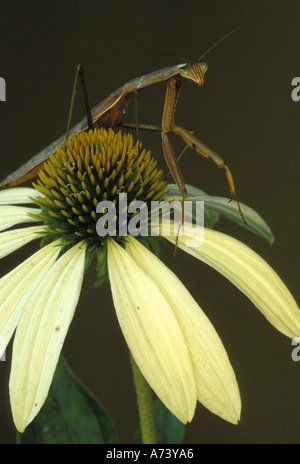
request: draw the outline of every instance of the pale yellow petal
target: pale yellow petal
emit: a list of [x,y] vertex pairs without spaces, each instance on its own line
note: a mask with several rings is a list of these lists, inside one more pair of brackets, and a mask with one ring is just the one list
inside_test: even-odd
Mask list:
[[20,248],[30,242],[41,237],[38,233],[44,228],[41,226],[34,226],[18,229],[13,230],[0,233],[0,259],[6,256]]
[[131,256],[111,239],[108,243],[108,265],[109,275],[116,312],[124,336],[131,352],[137,364],[148,383],[162,401],[178,419],[185,423],[192,419],[196,404],[196,390],[194,374],[188,350],[185,343],[183,335],[170,306],[153,280],[145,273]]
[[0,205],[4,205],[23,204],[27,203],[29,204],[34,202],[28,197],[35,197],[42,196],[37,190],[33,188],[23,187],[18,187],[14,188],[5,189],[0,191]]
[[[194,248],[185,246],[185,240],[190,239],[194,236],[193,232],[185,226],[183,234],[179,239],[179,247],[188,253],[206,263],[222,274],[246,295],[262,313],[275,328],[287,336],[293,338],[299,336],[300,332],[300,313],[299,308],[295,300],[286,286],[277,274],[260,256],[247,246],[241,242],[229,236],[211,229],[205,229],[204,242],[202,246]],[[166,237],[170,241],[175,243],[174,237]]]
[[72,320],[79,297],[83,278],[85,258],[85,245],[80,243],[69,250],[57,261],[31,297],[16,332],[13,349],[13,355],[10,382],[10,393],[13,416],[17,429],[22,432],[38,413],[47,396],[67,331]]
[[241,406],[241,401],[236,378],[225,349],[213,326],[186,288],[171,270],[166,267],[157,257],[132,237],[128,237],[129,242],[126,249],[140,265],[154,280],[170,304],[184,336],[190,353],[194,369],[197,387],[198,399],[210,411],[228,421],[236,424],[240,418]]
[[37,214],[40,210],[36,208],[23,207],[19,206],[0,206],[0,231],[7,229],[15,225],[22,223],[37,222],[37,219],[31,218],[33,217],[28,216],[28,213]]
[[59,252],[59,248],[55,242],[44,247],[6,275],[0,279],[0,337],[4,349],[5,349],[15,329],[26,306],[28,300],[35,289],[54,264]]

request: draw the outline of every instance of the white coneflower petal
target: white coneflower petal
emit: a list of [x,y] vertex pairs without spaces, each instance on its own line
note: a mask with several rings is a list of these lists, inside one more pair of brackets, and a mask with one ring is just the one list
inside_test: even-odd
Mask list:
[[116,313],[123,333],[130,350],[143,375],[156,394],[178,419],[185,423],[191,420],[194,414],[197,398],[194,374],[189,353],[183,335],[169,304],[154,281],[141,268],[128,252],[112,240],[108,240],[108,270]]
[[9,273],[0,279],[0,299],[1,303],[0,310],[0,338],[2,342],[1,346],[5,349],[18,323],[30,296],[54,263],[60,250],[56,242],[45,247],[40,250]]
[[29,216],[28,213],[36,214],[40,211],[36,208],[23,207],[19,206],[0,206],[0,231],[7,229],[15,225],[22,223],[37,222],[37,220]]
[[47,396],[65,337],[74,314],[81,290],[84,270],[85,256],[85,245],[82,241],[65,253],[53,266],[50,273],[44,279],[31,297],[17,329],[13,347],[13,355],[10,382],[10,393],[12,409],[15,424],[18,430],[22,432],[26,426],[37,415]]
[[33,240],[40,238],[39,232],[43,229],[42,226],[34,226],[30,227],[17,229],[0,233],[0,259],[8,255]]
[[[298,337],[300,333],[300,313],[298,305],[284,283],[270,266],[256,253],[247,246],[235,239],[222,233],[205,228],[204,244],[199,248],[185,247],[185,240],[195,237],[192,228],[184,226],[183,234],[179,239],[179,247],[188,253],[206,263],[222,274],[243,292],[255,305],[275,328],[290,338]],[[175,237],[165,237],[174,243]]]
[[1,190],[0,193],[0,205],[10,205],[17,204],[34,203],[30,200],[29,196],[34,198],[42,195],[35,189],[33,188],[20,187],[16,187],[18,188],[13,188]]
[[240,420],[241,401],[236,378],[223,345],[212,324],[187,290],[171,270],[166,267],[157,257],[132,237],[128,237],[128,242],[126,249],[146,272],[152,277],[170,304],[184,336],[189,350],[194,368],[199,401],[212,412],[226,420],[235,424]]

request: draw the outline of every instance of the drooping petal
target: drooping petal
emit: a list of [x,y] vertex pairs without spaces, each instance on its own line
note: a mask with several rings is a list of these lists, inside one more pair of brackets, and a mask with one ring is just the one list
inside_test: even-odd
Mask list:
[[[300,311],[296,302],[284,283],[276,273],[260,256],[247,246],[239,241],[225,234],[209,229],[205,229],[204,243],[201,247],[186,247],[184,242],[188,239],[193,239],[195,233],[192,229],[185,226],[182,237],[180,237],[178,246],[188,253],[206,263],[217,270],[229,280],[247,296],[262,313],[274,327],[288,337],[293,338],[299,336],[300,332]],[[175,237],[165,237],[173,243],[175,243]]]
[[191,420],[193,416],[197,400],[194,374],[189,353],[183,335],[174,315],[172,309],[156,284],[141,268],[128,252],[111,240],[108,243],[108,266],[110,283],[117,315],[124,337],[135,360],[143,375],[151,387],[162,401],[178,419],[185,423]]
[[18,188],[13,188],[5,189],[0,191],[0,205],[11,205],[18,204],[33,203],[32,200],[31,201],[29,197],[34,197],[41,196],[41,195],[37,190],[33,188],[23,187],[16,187]]
[[26,244],[36,239],[40,238],[39,232],[43,229],[42,226],[34,226],[18,229],[13,230],[0,233],[0,259],[6,256],[20,248]]
[[13,355],[10,382],[10,393],[13,416],[17,429],[22,432],[38,413],[47,396],[59,357],[64,340],[73,317],[80,293],[83,279],[85,256],[85,246],[82,242],[69,250],[57,261],[32,295],[28,303],[17,329],[13,347]]
[[171,270],[166,267],[157,257],[132,237],[128,237],[128,242],[126,249],[146,272],[152,277],[169,303],[185,338],[191,357],[194,369],[199,401],[212,412],[226,420],[235,424],[240,420],[241,404],[239,391],[235,375],[223,345],[213,326],[186,288]]
[[49,271],[57,258],[59,251],[59,246],[55,243],[48,245],[40,250],[9,273],[0,279],[0,333],[1,347],[5,349],[19,321],[28,300],[31,295],[43,278]]
[[37,214],[40,210],[36,208],[23,207],[19,206],[0,206],[0,231],[7,229],[15,225],[22,223],[37,222],[37,220],[29,216],[28,213]]

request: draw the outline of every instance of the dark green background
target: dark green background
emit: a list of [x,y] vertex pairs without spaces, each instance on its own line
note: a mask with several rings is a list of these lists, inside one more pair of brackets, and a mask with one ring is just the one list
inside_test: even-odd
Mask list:
[[[197,59],[209,46],[237,25],[273,4],[271,0],[143,1],[12,1],[1,4],[0,76],[6,79],[8,101],[0,103],[0,149],[2,178],[65,131],[75,68],[81,61],[85,67],[91,104],[96,104],[129,79],[182,61],[182,57],[192,61]],[[300,1],[287,0],[240,29],[205,57],[209,64],[205,85],[200,89],[191,83],[184,82],[176,116],[177,123],[196,131],[199,138],[224,157],[232,170],[240,200],[257,210],[268,221],[277,239],[272,247],[260,239],[222,219],[218,227],[249,244],[275,268],[299,302],[299,212],[300,104],[291,100],[291,80],[300,74]],[[215,325],[227,349],[239,382],[243,402],[242,421],[238,427],[227,424],[198,405],[194,420],[187,428],[185,443],[300,443],[299,425],[300,405],[300,364],[291,361],[291,341],[276,332],[241,293],[214,271],[180,252],[174,261],[172,247],[164,247],[162,257],[184,282]],[[121,443],[128,443],[137,425],[136,405],[126,347],[115,316],[109,285],[93,290],[94,272],[90,271],[85,281],[78,308],[63,350],[65,356],[74,371],[92,390],[108,409],[118,429]],[[224,172],[188,154],[181,164],[185,182],[198,186],[212,195],[228,195]],[[0,443],[14,443],[14,433],[8,399],[9,349],[6,362],[0,363]],[[140,122],[160,124],[165,90],[165,83],[144,90],[140,95]],[[36,250],[37,244],[32,244],[1,261],[1,276]],[[142,134],[144,143],[163,163],[160,136],[156,134]],[[77,102],[73,121],[77,122],[84,114],[81,95]],[[175,150],[178,154],[184,144],[173,137]],[[133,120],[133,112],[127,118]]]

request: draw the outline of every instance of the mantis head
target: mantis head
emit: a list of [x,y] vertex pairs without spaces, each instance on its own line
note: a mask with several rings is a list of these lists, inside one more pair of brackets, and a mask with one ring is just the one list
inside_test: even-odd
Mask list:
[[181,69],[180,74],[183,77],[191,80],[197,84],[198,86],[202,86],[204,82],[204,75],[208,68],[208,64],[205,62],[197,62],[192,64],[188,64],[183,68]]

